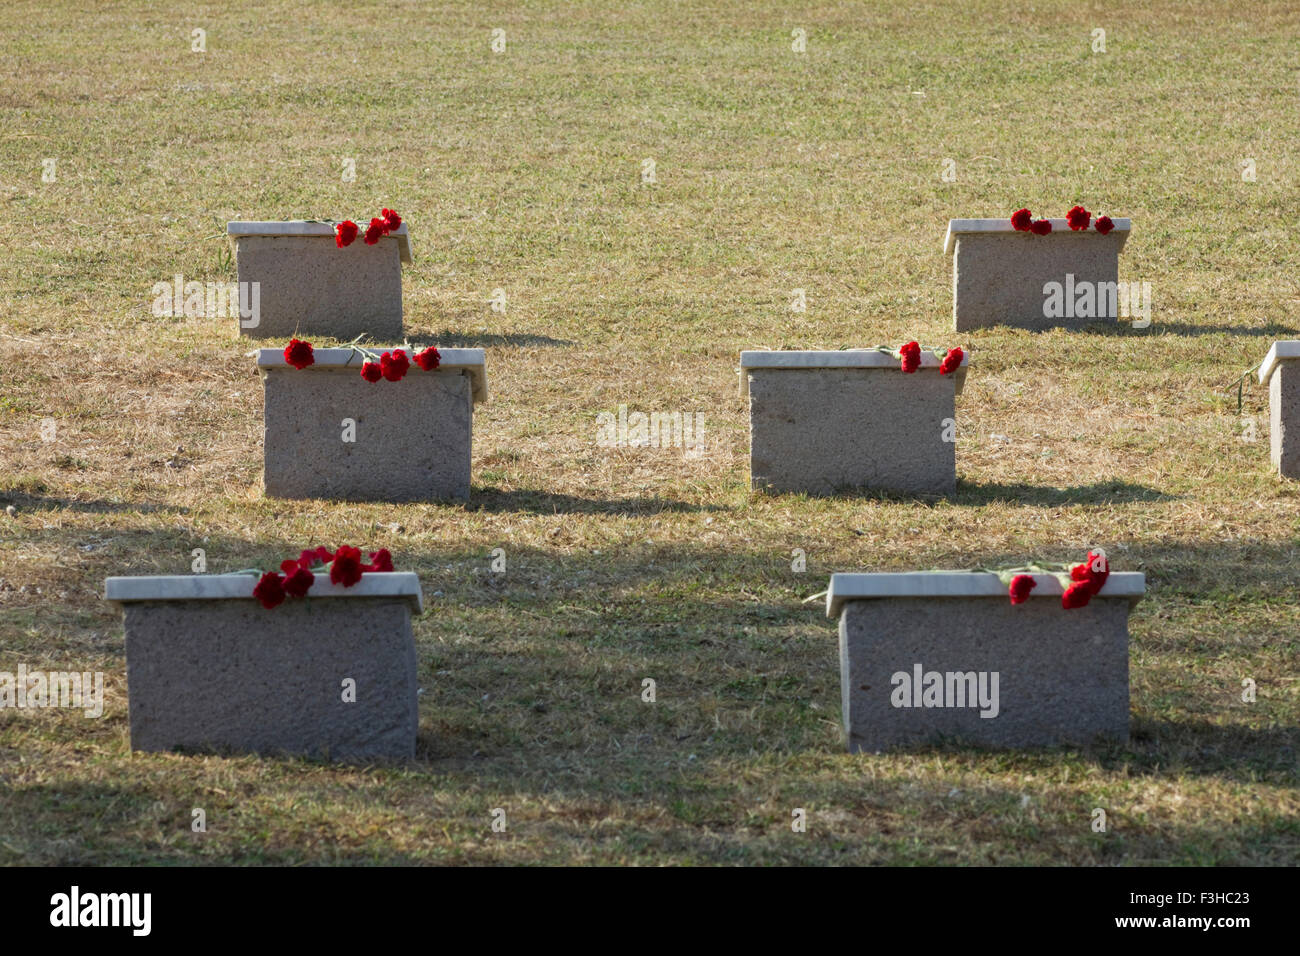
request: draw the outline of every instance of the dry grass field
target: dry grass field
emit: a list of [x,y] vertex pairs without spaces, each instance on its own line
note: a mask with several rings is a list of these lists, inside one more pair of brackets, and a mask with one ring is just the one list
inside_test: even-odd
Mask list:
[[[1300,7],[1282,3],[951,3],[440,3],[74,4],[11,0],[0,36],[0,667],[104,671],[106,712],[0,710],[0,864],[1295,864],[1300,861],[1300,488],[1269,470],[1266,390],[1248,384],[1239,416],[1233,380],[1300,327],[1295,211],[1300,205]],[[364,217],[387,205],[410,222],[416,261],[403,272],[409,340],[486,348],[492,399],[475,413],[473,496],[467,504],[388,505],[264,499],[261,488],[261,385],[232,319],[154,317],[150,287],[172,278],[234,281],[226,220]],[[272,565],[305,545],[390,547],[398,568],[420,573],[428,606],[415,625],[422,694],[418,760],[359,769],[299,760],[130,753],[121,613],[101,598],[106,575],[187,572],[199,546],[213,572]],[[957,567],[1077,558],[1089,545],[1107,548],[1116,569],[1145,571],[1150,590],[1131,618],[1133,738],[1127,747],[1004,752],[952,747],[852,757],[841,746],[836,631],[814,596],[834,571]],[[735,378],[741,348],[870,346],[911,340],[970,348],[973,366],[959,405],[958,494],[940,501],[750,495],[746,412]],[[951,332],[951,262],[940,249],[949,217],[1006,215],[1021,205],[1059,216],[1073,204],[1134,219],[1120,275],[1153,284],[1153,324],[1077,332]],[[598,447],[596,414],[618,408],[704,413],[706,452]],[[808,809],[808,832],[791,832],[793,807]],[[194,807],[206,809],[208,833],[190,832]],[[657,680],[657,703],[641,702],[642,678]],[[507,810],[507,832],[491,832],[492,809]],[[1107,809],[1108,832],[1089,828],[1095,807]],[[494,548],[507,555],[506,574],[488,571]]]

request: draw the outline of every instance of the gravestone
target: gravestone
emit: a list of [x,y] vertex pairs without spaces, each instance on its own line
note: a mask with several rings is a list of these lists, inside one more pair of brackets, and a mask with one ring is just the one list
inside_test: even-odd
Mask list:
[[1049,746],[1098,740],[1126,741],[1129,727],[1128,615],[1146,590],[1143,573],[1113,573],[1085,608],[1063,609],[1061,584],[1051,575],[1034,575],[1037,584],[1024,604],[1011,605],[1006,587],[993,572],[940,572],[833,574],[827,597],[827,616],[839,620],[842,714],[848,750],[858,752],[952,740],[997,747]]
[[[344,760],[413,757],[418,726],[416,659],[410,616],[423,608],[419,578],[411,572],[368,573],[349,589],[331,584],[327,574],[319,573],[308,595],[266,610],[252,595],[258,576],[247,574],[114,577],[106,579],[106,599],[122,605],[125,622],[128,692],[132,749],[143,751],[189,750],[295,754]],[[346,681],[353,682],[353,700],[348,701]]]
[[940,359],[931,352],[921,352],[921,368],[904,374],[897,358],[874,349],[830,351],[742,351],[739,388],[749,402],[751,487],[755,490],[829,495],[843,491],[862,490],[904,494],[949,495],[955,492],[955,396],[963,388],[969,355],[953,373],[939,374]]
[[345,248],[338,248],[332,224],[303,221],[262,222],[228,222],[228,235],[235,237],[238,282],[258,284],[259,314],[253,319],[239,319],[239,334],[254,338],[329,337],[348,342],[363,334],[377,341],[399,341],[403,338],[402,264],[412,262],[410,239],[406,222],[371,246],[358,238]]
[[1300,478],[1300,341],[1290,340],[1273,342],[1259,370],[1259,382],[1268,386],[1270,402],[1270,447],[1272,464],[1284,478]]
[[[1081,231],[1070,230],[1066,219],[1051,219],[1052,232],[1042,236],[1014,229],[1009,219],[951,219],[944,241],[944,254],[953,256],[953,315],[956,332],[1001,325],[1037,330],[1056,327],[1081,328],[1098,321],[1114,322],[1119,314],[1118,258],[1131,230],[1131,219],[1114,219],[1114,229],[1104,236],[1092,227]],[[1049,316],[1047,310],[1069,313]],[[1052,308],[1059,301],[1061,309]]]
[[268,497],[400,502],[468,498],[470,492],[473,406],[488,399],[484,349],[441,349],[442,363],[435,371],[424,371],[413,364],[401,381],[368,382],[359,375],[363,360],[351,349],[315,349],[315,363],[301,370],[288,365],[281,349],[260,349],[257,363],[264,385],[264,487]]

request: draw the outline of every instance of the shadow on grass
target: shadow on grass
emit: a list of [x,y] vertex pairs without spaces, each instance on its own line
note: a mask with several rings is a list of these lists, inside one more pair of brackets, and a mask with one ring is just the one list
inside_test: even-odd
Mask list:
[[1160,776],[1181,770],[1198,774],[1240,774],[1244,771],[1264,775],[1281,774],[1294,776],[1300,768],[1297,756],[1300,751],[1300,726],[1272,726],[1260,728],[1195,721],[1137,719],[1132,722],[1129,748],[1099,753],[1097,763],[1108,769],[1125,769],[1153,776]]
[[429,340],[442,348],[482,348],[511,346],[518,347],[561,347],[574,345],[572,341],[537,334],[515,333],[471,333],[446,331],[425,333],[418,329],[407,334],[413,340]]
[[1186,774],[1248,780],[1295,778],[1300,769],[1296,759],[1300,742],[1300,726],[1272,726],[1264,728],[1214,724],[1204,721],[1153,720],[1133,718],[1127,745],[1100,739],[1090,744],[1080,743],[1038,747],[987,746],[957,737],[936,737],[915,744],[887,748],[881,753],[897,756],[952,755],[978,759],[982,756],[1052,763],[1079,759],[1106,770],[1156,777]]
[[869,488],[840,488],[829,494],[808,497],[819,499],[847,501],[862,500],[910,505],[934,505],[944,502],[961,505],[983,505],[998,501],[1039,506],[1055,506],[1071,504],[1114,504],[1140,502],[1173,501],[1179,497],[1144,486],[1121,481],[1112,481],[1062,488],[1022,483],[977,483],[958,478],[956,493],[952,495],[905,493]]
[[1091,324],[1084,331],[1088,333],[1109,337],[1131,337],[1168,335],[1205,336],[1219,335],[1245,337],[1293,338],[1300,330],[1275,323],[1257,327],[1222,326],[1175,322],[1154,321],[1147,328],[1133,328],[1129,323],[1113,324]]
[[959,479],[957,493],[950,499],[953,503],[980,505],[1000,501],[1039,506],[1056,506],[1070,504],[1112,504],[1172,501],[1179,497],[1144,486],[1121,481],[1098,482],[1093,484],[1059,488],[1021,483],[977,483]]
[[84,500],[0,489],[0,507],[12,505],[20,512],[65,511],[106,514],[111,513],[155,513],[188,514],[190,509],[184,506],[139,502],[113,502],[95,499]]
[[510,512],[529,512],[541,514],[610,514],[627,516],[665,513],[714,512],[727,510],[723,506],[684,502],[656,497],[611,499],[587,498],[532,489],[501,491],[493,488],[475,487],[464,507],[467,512],[484,511],[493,513]]

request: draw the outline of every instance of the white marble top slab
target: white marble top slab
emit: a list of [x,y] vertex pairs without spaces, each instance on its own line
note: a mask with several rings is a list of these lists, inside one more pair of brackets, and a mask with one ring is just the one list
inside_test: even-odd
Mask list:
[[[815,369],[866,368],[901,371],[900,359],[876,349],[849,349],[845,350],[749,350],[740,352],[740,393],[742,398],[748,396],[748,372],[757,369]],[[962,363],[954,375],[957,393],[961,393],[970,361],[970,350],[963,350]],[[938,369],[942,361],[932,351],[922,350],[919,370]]]
[[1260,383],[1264,384],[1268,382],[1279,362],[1290,360],[1300,359],[1300,341],[1294,340],[1284,340],[1274,342],[1265,357],[1259,371],[1258,376]]
[[[837,617],[845,601],[901,597],[998,597],[1009,601],[1008,590],[997,575],[989,572],[937,571],[929,572],[836,573],[832,575],[827,596],[827,617]],[[1138,572],[1111,572],[1098,597],[1127,597],[1135,604],[1145,593],[1145,574]],[[1053,574],[1035,574],[1036,587],[1030,592],[1030,598],[1051,597],[1060,598],[1064,590]]]
[[[229,221],[227,225],[228,235],[237,237],[336,237],[335,226],[324,222],[296,221]],[[409,232],[405,221],[400,227],[387,234],[398,241],[401,262],[413,262]],[[359,231],[356,241],[361,244],[368,222],[358,223]]]
[[[243,574],[212,574],[110,577],[105,580],[105,599],[118,603],[226,599],[253,599],[253,590],[261,576],[247,572]],[[316,577],[307,598],[392,597],[407,597],[417,613],[423,610],[422,591],[418,575],[413,572],[366,572],[356,584],[347,588],[331,583],[327,571],[313,571]]]
[[[955,247],[955,236],[963,234],[994,233],[1016,233],[1008,217],[1007,218],[950,219],[944,241],[944,254],[949,255],[953,254]],[[1095,232],[1095,215],[1087,230],[1075,232],[1069,228],[1068,220],[1064,218],[1051,218],[1052,232],[1049,236],[1041,237],[1028,234],[1032,239],[1047,239],[1062,233],[1080,236],[1087,234],[1102,235]],[[1119,234],[1120,241],[1121,250],[1131,230],[1131,218],[1113,218],[1114,227],[1111,234]]]
[[[481,348],[439,348],[440,364],[436,372],[466,372],[471,378],[472,395],[474,403],[486,402],[488,397],[485,358],[485,351]],[[314,369],[337,369],[354,368],[359,370],[366,360],[349,348],[313,348],[314,364],[300,371],[308,372]],[[290,367],[284,358],[283,349],[265,348],[257,350],[257,364],[259,369]],[[412,361],[408,375],[428,374],[414,364],[414,354],[423,348],[408,349],[408,356]],[[385,347],[366,345],[367,350],[380,353],[403,346]]]

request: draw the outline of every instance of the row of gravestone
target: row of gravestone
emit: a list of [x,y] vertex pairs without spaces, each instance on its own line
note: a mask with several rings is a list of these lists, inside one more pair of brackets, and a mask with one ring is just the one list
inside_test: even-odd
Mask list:
[[[260,349],[257,363],[265,384],[264,489],[270,497],[406,501],[464,498],[470,496],[473,406],[488,397],[483,349],[443,349],[437,374],[411,374],[398,383],[364,381],[356,374],[365,357],[353,348],[318,349],[308,370],[294,369],[279,349]],[[936,374],[941,362],[933,352],[922,352],[919,374],[902,376],[898,357],[879,349],[833,351],[744,351],[740,355],[741,393],[749,402],[751,485],[757,490],[821,494],[852,488],[899,494],[951,494],[956,490],[955,397],[964,383],[969,356],[953,375]],[[407,223],[370,245],[360,242],[338,249],[331,225],[321,222],[233,222],[239,283],[259,287],[257,322],[240,321],[241,334],[258,337],[304,337],[402,342],[402,263],[412,261]],[[1106,233],[1068,228],[1067,220],[1054,220],[1047,236],[1016,229],[1009,219],[959,219],[950,221],[943,248],[953,257],[954,325],[958,332],[1001,324],[1028,328],[1077,327],[1118,315],[1118,259],[1132,227],[1123,217]],[[1300,477],[1300,342],[1276,342],[1259,371],[1270,390],[1272,461],[1284,477]]]
[[[318,577],[305,599],[266,609],[253,596],[254,578],[246,574],[109,578],[105,595],[125,612],[132,746],[142,750],[222,748],[358,759],[413,756],[418,722],[416,661],[410,616],[424,607],[418,576],[396,571],[366,574],[349,587]],[[1051,573],[1029,574],[1035,585],[1023,601],[1010,602],[1006,583],[993,572],[833,574],[827,596],[827,615],[839,618],[843,721],[850,750],[877,749],[947,736],[1007,747],[1126,739],[1129,717],[1127,613],[1146,591],[1142,573],[1110,573],[1087,606],[1063,609],[1065,584]],[[357,373],[363,357],[348,347],[315,349],[312,364],[299,369],[282,349],[260,349],[257,362],[265,385],[265,489],[270,496],[398,501],[463,498],[469,495],[473,406],[488,396],[482,349],[445,349],[437,368],[372,383]],[[752,484],[759,489],[826,494],[846,487],[940,496],[955,491],[955,397],[964,383],[970,357],[942,371],[939,356],[925,351],[909,375],[893,351],[858,350],[741,352],[740,386],[750,405]],[[411,258],[406,224],[376,243],[339,249],[328,223],[233,223],[240,283],[259,283],[261,315],[244,334],[402,340],[401,263]],[[1110,235],[1060,228],[1045,236],[1013,229],[1009,220],[952,220],[944,245],[954,257],[954,317],[958,331],[997,324],[1045,327],[1043,304],[1048,284],[1068,276],[1071,285],[1117,283],[1118,257],[1131,225],[1121,218]],[[1300,420],[1300,342],[1278,342],[1259,371],[1270,386],[1274,457],[1284,474],[1300,465],[1288,423]]]

